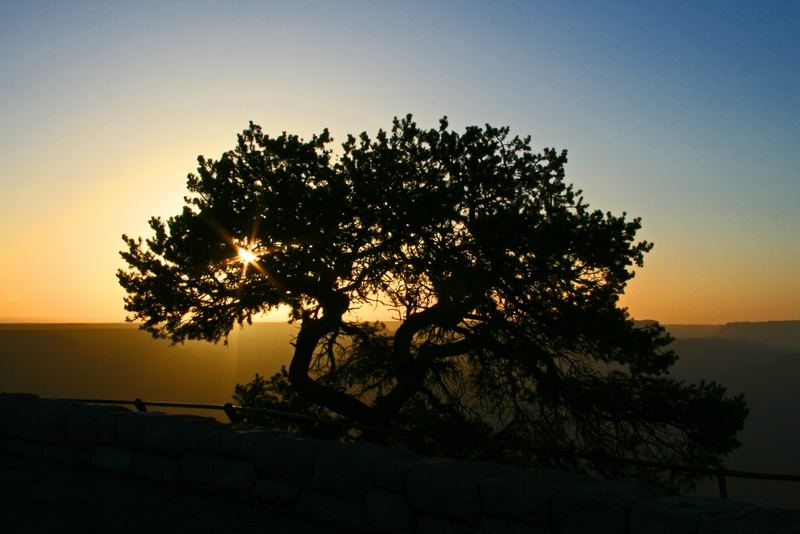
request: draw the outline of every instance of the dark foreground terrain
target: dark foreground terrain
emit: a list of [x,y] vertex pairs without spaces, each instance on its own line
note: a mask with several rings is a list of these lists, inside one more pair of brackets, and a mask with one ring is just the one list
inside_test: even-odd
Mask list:
[[[34,325],[0,324],[0,391],[34,393],[47,397],[144,399],[154,401],[193,402],[221,404],[230,401],[234,385],[251,381],[256,372],[268,376],[290,361],[292,336],[297,332],[293,326],[279,323],[258,323],[232,333],[229,345],[194,342],[173,346],[125,324],[91,325]],[[800,320],[763,323],[733,323],[726,325],[673,325],[667,327],[677,339],[672,346],[680,356],[673,370],[673,376],[692,382],[714,380],[726,386],[730,394],[744,393],[751,411],[740,438],[743,445],[726,460],[726,468],[800,475],[800,350]],[[730,497],[762,506],[800,509],[800,483],[728,479]],[[718,495],[716,480],[699,484],[698,491],[701,495]],[[203,413],[225,420],[221,412]]]
[[188,533],[206,534],[227,533],[233,534],[266,533],[322,533],[327,531],[310,520],[287,516],[285,512],[265,510],[233,498],[209,493],[199,489],[180,487],[143,480],[123,479],[104,473],[38,459],[0,455],[0,533],[17,534],[82,534],[101,533],[138,534],[162,532],[175,534]]

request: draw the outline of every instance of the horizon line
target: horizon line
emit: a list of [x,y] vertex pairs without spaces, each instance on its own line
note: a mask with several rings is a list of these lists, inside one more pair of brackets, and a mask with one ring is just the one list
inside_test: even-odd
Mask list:
[[[8,318],[0,318],[0,325],[40,325],[63,326],[89,326],[93,325],[98,326],[109,325],[122,326],[138,326],[143,324],[139,322],[123,321],[93,320],[69,320],[30,318],[19,318],[12,317]],[[723,326],[728,325],[751,324],[786,323],[800,322],[800,318],[795,319],[786,319],[731,321],[715,323],[701,322],[697,323],[685,322],[666,323],[651,319],[632,319],[636,322],[656,322],[665,326]],[[259,320],[253,320],[253,324],[260,323],[290,324],[287,320],[264,319]],[[392,319],[379,321],[382,322],[400,322],[397,320]],[[244,323],[242,327],[247,326]]]

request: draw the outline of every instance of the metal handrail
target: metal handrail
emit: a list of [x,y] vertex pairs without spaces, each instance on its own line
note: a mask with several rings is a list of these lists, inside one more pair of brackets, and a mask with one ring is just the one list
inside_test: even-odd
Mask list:
[[147,406],[212,410],[222,410],[232,423],[241,420],[240,413],[257,413],[278,418],[319,423],[326,425],[378,432],[384,434],[407,434],[447,441],[485,445],[502,448],[528,451],[544,455],[567,457],[604,463],[613,463],[667,470],[699,473],[717,477],[720,497],[728,497],[726,477],[779,481],[800,482],[800,475],[733,470],[728,468],[677,464],[629,458],[596,455],[571,451],[524,446],[520,444],[507,441],[484,439],[462,436],[423,434],[351,422],[328,420],[308,415],[263,408],[244,407],[228,403],[221,405],[216,404],[143,401],[140,397],[133,400],[107,399],[58,398],[58,400],[97,404],[130,405],[135,406],[139,412],[147,412]]

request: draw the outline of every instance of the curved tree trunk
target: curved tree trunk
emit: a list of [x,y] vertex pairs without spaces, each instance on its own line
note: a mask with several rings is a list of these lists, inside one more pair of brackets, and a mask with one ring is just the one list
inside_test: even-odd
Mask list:
[[308,374],[313,355],[319,341],[326,331],[317,324],[309,325],[306,319],[301,329],[297,339],[294,355],[289,366],[289,378],[292,385],[302,396],[350,419],[366,424],[376,424],[373,409],[359,400],[347,394],[327,387],[312,379]]

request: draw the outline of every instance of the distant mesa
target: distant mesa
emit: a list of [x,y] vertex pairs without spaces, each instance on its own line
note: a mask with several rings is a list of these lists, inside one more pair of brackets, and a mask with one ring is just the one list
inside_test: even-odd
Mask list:
[[[729,340],[742,340],[792,352],[800,352],[800,320],[783,320],[781,321],[751,322],[732,322],[724,324],[665,324],[664,326],[671,335],[677,339],[706,338],[713,338]],[[644,327],[655,322],[651,320],[636,321],[637,326]]]
[[678,339],[713,337],[718,335],[723,326],[718,324],[714,325],[700,324],[683,324],[681,325],[665,325],[666,328],[672,336]]
[[744,339],[794,351],[800,351],[800,321],[796,320],[789,321],[749,322],[740,322],[728,323],[722,326],[716,336],[719,337]]

